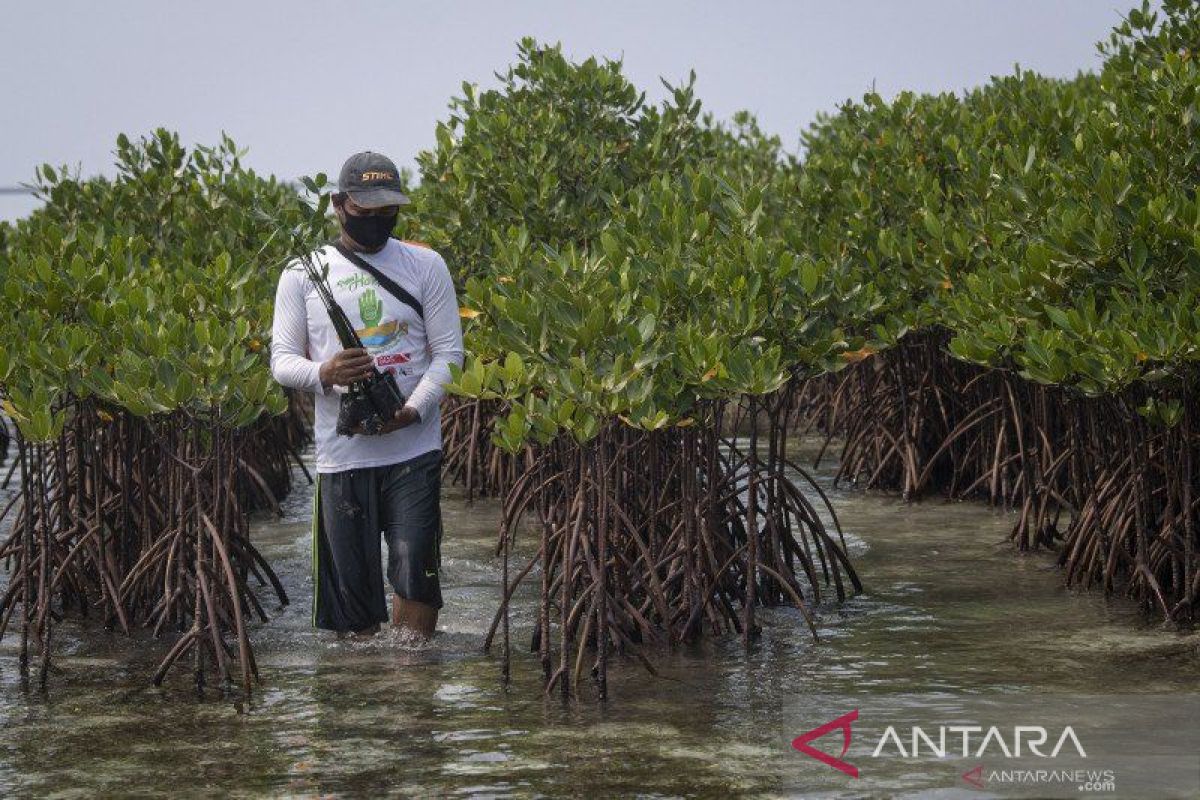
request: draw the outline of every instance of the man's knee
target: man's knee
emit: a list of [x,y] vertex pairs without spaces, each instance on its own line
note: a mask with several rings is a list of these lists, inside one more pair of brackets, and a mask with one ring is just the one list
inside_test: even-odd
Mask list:
[[397,468],[388,488],[391,495],[385,522],[385,535],[388,546],[388,577],[395,594],[402,599],[422,603],[437,609],[442,606],[439,580],[441,523],[439,495],[440,485],[440,451],[434,451]]
[[417,601],[438,608],[442,606],[440,587],[440,568],[436,544],[422,538],[412,539],[398,537],[390,542],[388,578],[394,593],[402,599]]

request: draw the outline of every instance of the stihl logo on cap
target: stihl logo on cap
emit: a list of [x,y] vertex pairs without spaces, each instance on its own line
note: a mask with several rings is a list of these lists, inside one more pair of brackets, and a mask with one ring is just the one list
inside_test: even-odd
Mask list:
[[382,180],[395,180],[395,175],[389,172],[379,171],[366,171],[361,174],[361,181]]

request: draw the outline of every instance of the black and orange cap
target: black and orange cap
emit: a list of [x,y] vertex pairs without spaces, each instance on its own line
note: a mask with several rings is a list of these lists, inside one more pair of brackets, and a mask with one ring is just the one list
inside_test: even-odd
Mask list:
[[376,208],[385,206],[409,204],[410,200],[402,191],[403,187],[398,170],[392,161],[384,155],[370,151],[364,151],[351,156],[344,164],[339,175],[338,186],[339,191],[348,193],[356,204],[365,208]]

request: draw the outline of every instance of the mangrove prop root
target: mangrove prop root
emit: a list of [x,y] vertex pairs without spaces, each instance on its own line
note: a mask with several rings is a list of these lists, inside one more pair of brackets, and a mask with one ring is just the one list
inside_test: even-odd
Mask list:
[[[708,632],[743,635],[748,645],[758,633],[754,607],[795,604],[816,636],[811,605],[819,598],[820,584],[834,584],[841,599],[846,582],[861,587],[841,544],[826,529],[817,510],[793,482],[784,444],[783,401],[765,402],[771,415],[763,435],[754,434],[749,444],[723,438],[719,430],[724,403],[711,403],[694,426],[642,432],[613,421],[583,445],[566,436],[525,453],[526,467],[507,485],[498,546],[507,566],[520,530],[533,530],[538,539],[512,579],[507,568],[502,602],[484,644],[489,649],[498,628],[502,630],[504,677],[509,663],[508,607],[518,585],[539,566],[539,601],[532,647],[541,662],[547,693],[557,688],[565,696],[579,691],[583,675],[591,678],[598,698],[606,698],[612,653],[624,653],[649,663],[636,648],[641,644],[692,641]],[[520,528],[526,515],[534,525]]]
[[[1196,621],[1200,589],[1200,385],[1196,380],[1160,389],[1138,382],[1118,396],[1087,397],[1068,388],[1031,383],[1006,370],[982,368],[953,359],[946,350],[947,332],[935,329],[907,335],[898,345],[855,364],[840,373],[799,383],[792,394],[802,430],[818,430],[844,440],[837,480],[862,487],[896,490],[909,500],[931,493],[956,498],[978,498],[1015,513],[1012,540],[1018,549],[1056,548],[1066,584],[1126,593],[1163,620],[1185,627]],[[1179,399],[1183,414],[1170,428],[1149,424],[1136,410],[1149,399]]]
[[44,687],[51,657],[51,626],[71,609],[129,632],[137,625],[174,639],[152,680],[159,684],[173,664],[190,662],[198,688],[210,683],[206,673],[211,668],[220,685],[237,685],[247,694],[258,673],[249,643],[247,612],[266,616],[249,578],[271,588],[281,605],[288,602],[280,582],[250,540],[245,508],[275,504],[274,493],[288,489],[279,479],[303,442],[294,419],[263,420],[258,427],[236,430],[219,425],[219,408],[203,419],[178,413],[143,419],[124,412],[98,414],[91,401],[82,401],[56,441],[30,444],[17,434],[22,489],[8,537],[0,544],[0,557],[12,565],[10,588],[0,601],[0,637],[14,618],[8,610],[21,603],[21,669],[26,673],[34,642],[39,645],[41,683]]

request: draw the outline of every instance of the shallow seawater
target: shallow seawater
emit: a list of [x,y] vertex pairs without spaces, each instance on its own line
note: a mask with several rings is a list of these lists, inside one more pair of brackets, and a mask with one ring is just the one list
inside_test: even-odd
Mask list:
[[[445,491],[444,610],[434,642],[417,647],[386,634],[372,641],[347,643],[310,629],[310,491],[303,481],[287,502],[283,519],[258,518],[255,538],[281,577],[293,602],[252,632],[263,680],[248,707],[213,692],[198,700],[184,671],[173,673],[161,690],[148,684],[164,644],[135,648],[122,636],[69,621],[55,629],[56,668],[47,698],[25,688],[18,678],[13,636],[0,643],[0,796],[324,796],[808,796],[863,796],[864,790],[825,772],[807,789],[790,741],[797,735],[796,716],[809,697],[866,694],[953,697],[981,692],[1110,694],[1191,692],[1200,666],[1200,638],[1146,624],[1130,603],[1066,590],[1047,555],[1016,556],[1004,541],[1013,518],[975,504],[933,501],[907,506],[894,497],[829,489],[830,465],[816,474],[829,493],[867,591],[842,605],[822,604],[817,643],[793,609],[764,611],[765,634],[747,655],[736,638],[651,654],[657,677],[635,662],[613,664],[607,705],[586,696],[567,704],[542,694],[540,667],[528,647],[534,616],[534,582],[520,595],[513,619],[513,685],[502,689],[498,655],[481,652],[499,597],[500,563],[493,557],[498,507],[492,500],[467,504],[455,488]],[[902,764],[893,767],[897,786],[908,785]]]

